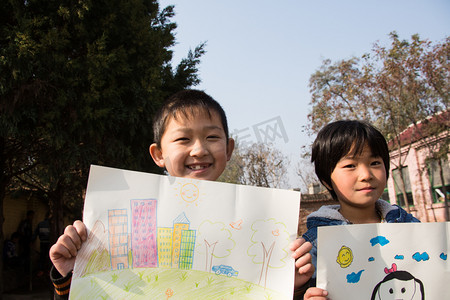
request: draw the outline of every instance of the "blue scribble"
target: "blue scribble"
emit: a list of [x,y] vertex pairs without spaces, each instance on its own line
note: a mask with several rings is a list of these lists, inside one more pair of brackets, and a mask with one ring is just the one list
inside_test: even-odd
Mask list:
[[353,273],[349,274],[346,276],[348,284],[349,283],[355,283],[359,282],[361,275],[364,270],[361,270],[357,273],[351,272]]
[[404,259],[404,255],[396,255],[394,258],[398,260],[403,260]]
[[443,261],[447,260],[447,254],[441,253],[439,257],[443,260],[445,260]]
[[423,261],[421,260],[425,261],[429,260],[429,256],[427,252],[423,252],[421,255],[419,252],[417,252],[413,254],[412,258],[418,262]]
[[389,243],[390,241],[385,238],[386,237],[380,236],[379,236],[372,238],[370,241],[371,245],[374,246],[377,244],[381,244],[379,245],[383,246]]
[[369,257],[368,261],[371,262],[375,260],[374,257]]

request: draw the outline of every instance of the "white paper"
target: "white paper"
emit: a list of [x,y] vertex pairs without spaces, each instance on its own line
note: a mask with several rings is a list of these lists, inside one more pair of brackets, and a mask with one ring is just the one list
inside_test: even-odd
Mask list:
[[292,299],[294,275],[294,263],[288,248],[289,243],[296,238],[300,197],[298,192],[276,189],[261,188],[164,176],[96,166],[91,167],[84,209],[84,222],[88,229],[89,239],[83,246],[77,257],[70,293],[70,299],[90,298],[95,299],[244,299]]
[[394,299],[450,299],[450,266],[447,258],[450,238],[450,223],[446,222],[439,223],[393,223],[335,226],[318,227],[318,255],[317,286],[328,291],[330,299],[375,299],[379,300]]

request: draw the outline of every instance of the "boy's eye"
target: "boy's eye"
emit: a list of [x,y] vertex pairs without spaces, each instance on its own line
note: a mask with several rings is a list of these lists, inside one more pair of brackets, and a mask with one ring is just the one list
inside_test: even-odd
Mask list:
[[353,164],[347,164],[342,167],[344,168],[353,168],[356,166]]
[[176,138],[175,141],[188,141],[189,139],[185,137],[179,137],[181,138]]
[[370,164],[375,165],[381,165],[381,161],[374,161]]
[[206,137],[209,139],[219,139],[220,137],[216,135],[210,135]]

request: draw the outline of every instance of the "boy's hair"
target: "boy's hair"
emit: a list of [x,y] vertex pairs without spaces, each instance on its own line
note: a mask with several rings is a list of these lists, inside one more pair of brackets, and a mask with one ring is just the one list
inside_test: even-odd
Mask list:
[[187,89],[178,92],[169,97],[154,117],[153,124],[154,141],[160,148],[162,137],[166,129],[169,120],[172,118],[176,120],[181,115],[188,119],[193,117],[200,111],[207,113],[211,119],[211,111],[214,111],[218,113],[228,142],[229,133],[228,130],[227,119],[224,110],[218,102],[204,92],[199,90]]
[[[350,120],[340,120],[328,124],[320,130],[313,144],[311,160],[315,165],[315,172],[320,181],[331,187],[331,174],[335,168],[340,159],[345,156],[351,151],[355,155],[361,154],[366,143],[374,156],[380,156],[383,160],[386,172],[386,180],[389,175],[389,168],[390,164],[388,147],[385,139],[381,133],[374,127],[370,124],[364,121]],[[336,193],[327,187],[333,198],[337,199]]]

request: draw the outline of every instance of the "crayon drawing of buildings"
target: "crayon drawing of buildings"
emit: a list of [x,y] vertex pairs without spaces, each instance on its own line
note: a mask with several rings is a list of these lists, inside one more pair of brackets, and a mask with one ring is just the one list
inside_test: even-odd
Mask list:
[[[119,269],[129,268],[132,260],[133,268],[152,268],[156,267],[167,268],[192,269],[196,234],[196,230],[189,229],[190,223],[185,214],[181,213],[173,222],[173,227],[157,227],[156,217],[157,215],[157,200],[151,199],[138,200],[134,199],[131,202],[131,245],[129,245],[128,218],[128,214],[127,209],[113,209],[108,211],[109,237],[109,242],[112,270]],[[131,253],[131,260],[129,259]]]
[[128,218],[126,209],[113,209],[108,211],[109,235],[109,242],[111,262],[111,266],[112,270],[128,268],[129,267],[128,258]]
[[131,202],[131,210],[132,214],[131,225],[133,257],[133,267],[140,268],[149,267],[149,268],[158,266],[157,246],[156,239],[157,226],[156,217],[157,200],[153,199],[145,199],[141,200],[133,199]]
[[194,230],[185,230],[182,232],[181,239],[181,246],[180,251],[179,268],[182,269],[192,269],[193,263],[194,246],[195,246],[196,231]]
[[173,220],[173,228],[165,227],[158,227],[158,255],[159,267],[164,268],[169,268],[192,269],[193,263],[194,250],[196,235],[196,230],[189,230],[190,223],[185,214],[183,213]]
[[169,228],[161,227],[159,228],[158,229],[158,257],[159,267],[162,268],[171,268],[172,263],[172,244],[173,232],[173,228]]

